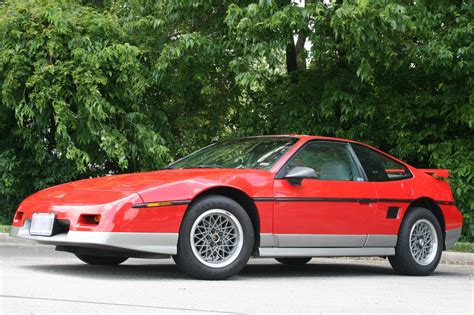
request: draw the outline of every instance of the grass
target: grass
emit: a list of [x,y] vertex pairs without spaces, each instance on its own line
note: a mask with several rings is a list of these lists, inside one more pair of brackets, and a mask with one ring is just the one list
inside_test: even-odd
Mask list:
[[474,243],[464,242],[457,242],[453,247],[449,248],[449,251],[457,252],[461,252],[474,253]]
[[0,225],[0,233],[9,233],[11,228],[11,226],[9,225]]

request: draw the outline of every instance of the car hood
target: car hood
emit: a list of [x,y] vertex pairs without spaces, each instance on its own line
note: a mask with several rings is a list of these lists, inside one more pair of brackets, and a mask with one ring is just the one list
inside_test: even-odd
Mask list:
[[261,170],[249,169],[171,169],[140,173],[135,173],[107,176],[76,181],[52,187],[41,191],[33,195],[35,200],[55,201],[56,203],[63,204],[107,203],[138,194],[146,197],[148,192],[160,187],[193,186],[203,186],[203,183],[215,183],[232,181],[232,179],[239,178],[247,173],[255,174],[256,173],[269,174],[270,172]]

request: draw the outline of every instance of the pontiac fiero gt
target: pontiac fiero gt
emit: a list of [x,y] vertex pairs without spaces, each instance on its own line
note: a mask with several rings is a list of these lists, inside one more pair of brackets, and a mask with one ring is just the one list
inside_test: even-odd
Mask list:
[[444,179],[450,174],[447,170],[418,169],[367,145],[348,140],[313,136],[263,136],[218,142],[181,159],[162,170],[89,179],[59,185],[37,192],[22,202],[15,215],[11,235],[57,246],[57,250],[71,252],[88,264],[117,265],[132,257],[155,258],[172,256],[181,270],[197,278],[210,279],[224,279],[239,273],[251,257],[273,257],[283,264],[303,264],[317,256],[386,256],[397,273],[412,275],[429,275],[437,267],[442,252],[457,241],[461,233],[462,217],[455,205],[450,187]]

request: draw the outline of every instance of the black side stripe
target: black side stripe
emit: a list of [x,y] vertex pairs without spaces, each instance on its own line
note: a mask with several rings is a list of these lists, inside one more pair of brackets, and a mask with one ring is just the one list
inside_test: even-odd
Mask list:
[[276,198],[272,197],[257,197],[252,199],[256,202],[262,202],[275,201]]
[[[256,202],[348,202],[371,203],[376,203],[380,202],[391,203],[411,203],[416,199],[403,199],[381,198],[327,198],[315,197],[317,198],[309,197],[257,197],[253,199]],[[444,205],[454,205],[454,202],[450,201],[436,201],[437,204]]]
[[[309,197],[257,197],[252,199],[256,202],[348,202],[371,203],[383,202],[390,203],[411,203],[416,199],[401,199],[379,198],[327,198],[315,197],[317,198]],[[189,200],[176,200],[174,201],[170,201],[172,206],[177,205],[186,205],[192,202]],[[156,203],[154,202],[148,202],[148,203],[136,204],[131,207],[135,208],[146,208],[149,203]],[[453,205],[456,204],[452,201],[434,201],[440,205]]]
[[455,205],[454,201],[436,201],[437,204],[442,205]]
[[190,201],[192,200],[175,200],[177,201],[172,201],[172,205],[186,205],[192,202]]

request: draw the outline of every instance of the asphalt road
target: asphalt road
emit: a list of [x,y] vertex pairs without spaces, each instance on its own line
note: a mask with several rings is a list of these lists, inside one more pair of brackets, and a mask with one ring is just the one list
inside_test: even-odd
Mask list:
[[387,261],[347,259],[314,259],[307,266],[295,267],[282,266],[271,259],[254,259],[239,276],[226,281],[203,281],[191,279],[179,272],[171,260],[147,260],[131,259],[119,267],[102,267],[85,265],[71,254],[54,251],[51,247],[14,244],[0,244],[0,313],[45,313],[49,312],[102,313],[157,313],[180,312],[201,313],[310,312],[360,312],[463,313],[470,314],[474,313],[473,277],[474,265],[440,265],[435,273],[428,277],[411,277],[395,275]]

